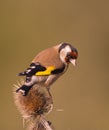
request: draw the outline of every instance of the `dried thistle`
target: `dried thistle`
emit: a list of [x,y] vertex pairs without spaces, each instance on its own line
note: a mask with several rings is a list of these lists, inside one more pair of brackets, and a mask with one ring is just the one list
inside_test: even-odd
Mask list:
[[50,93],[46,87],[43,87],[38,85],[34,85],[30,90],[26,96],[24,96],[23,97],[22,92],[18,91],[20,92],[16,93],[15,90],[22,86],[23,82],[19,83],[18,81],[17,85],[13,85],[15,86],[14,89],[14,95],[15,103],[23,118],[23,119],[27,125],[28,126],[28,130],[53,130],[52,126],[51,128],[51,123],[45,119],[46,115],[51,111],[53,107],[53,103],[52,98]]

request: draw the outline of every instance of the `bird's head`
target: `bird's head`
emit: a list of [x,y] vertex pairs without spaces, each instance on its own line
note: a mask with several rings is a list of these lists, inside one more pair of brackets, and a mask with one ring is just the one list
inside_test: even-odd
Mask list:
[[72,63],[75,67],[76,63],[76,60],[78,56],[78,52],[77,49],[70,44],[68,43],[62,43],[59,45],[59,49],[60,59],[61,59],[63,63],[67,64]]

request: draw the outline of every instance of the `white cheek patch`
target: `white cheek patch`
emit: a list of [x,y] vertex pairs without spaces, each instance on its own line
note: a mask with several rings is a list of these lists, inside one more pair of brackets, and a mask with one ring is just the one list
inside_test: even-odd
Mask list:
[[65,62],[65,57],[67,56],[68,52],[71,52],[71,48],[68,46],[66,46],[66,47],[62,49],[60,53],[60,57],[63,62]]
[[65,59],[66,55],[65,51],[62,50],[60,53],[60,59],[63,61],[61,62],[65,62]]

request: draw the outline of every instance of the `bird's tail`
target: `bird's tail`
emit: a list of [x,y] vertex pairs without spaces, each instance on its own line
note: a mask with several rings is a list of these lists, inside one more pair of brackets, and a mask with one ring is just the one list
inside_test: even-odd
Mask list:
[[25,76],[26,74],[25,70],[24,72],[21,72],[16,75],[18,76]]

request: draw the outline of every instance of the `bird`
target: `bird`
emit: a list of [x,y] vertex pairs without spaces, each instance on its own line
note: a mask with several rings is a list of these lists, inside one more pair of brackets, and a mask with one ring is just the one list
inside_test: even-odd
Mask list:
[[[21,113],[23,117],[27,122],[28,124],[29,126],[29,130],[54,130],[54,129],[51,124],[52,123],[45,118],[52,110],[53,106],[53,101],[52,96],[50,92],[50,87],[61,75],[65,73],[70,63],[71,63],[75,66],[76,65],[76,61],[78,56],[78,52],[76,48],[72,45],[64,42],[57,45],[42,51],[36,55],[36,56],[32,61],[32,62],[28,68],[24,71],[19,73],[18,75],[21,76],[25,76],[26,78],[22,83],[18,83],[16,86],[14,94],[15,102],[16,105]],[[28,123],[28,122],[32,122],[30,123]],[[17,87],[17,91],[16,89]]]
[[69,63],[71,63],[75,66],[76,65],[76,61],[78,57],[78,52],[76,48],[72,45],[71,44],[66,42],[63,42],[50,48],[44,50],[38,53],[32,61],[29,67],[24,71],[19,73],[18,76],[25,76],[26,78],[24,84],[16,90],[16,93],[21,92],[23,96],[27,96],[31,88],[36,84],[40,86],[46,87],[49,93],[50,86],[61,76],[61,75],[65,73],[69,65]]

